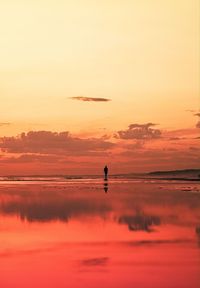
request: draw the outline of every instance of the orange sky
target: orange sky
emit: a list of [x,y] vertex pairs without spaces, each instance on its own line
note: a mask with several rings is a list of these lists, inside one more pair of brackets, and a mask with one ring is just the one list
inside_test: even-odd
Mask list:
[[[0,25],[1,29],[0,48],[0,103],[0,174],[26,174],[83,173],[101,173],[101,167],[106,162],[111,166],[113,172],[143,171],[198,167],[199,159],[199,131],[199,65],[199,0],[140,0],[103,0],[99,1],[85,0],[64,1],[36,0],[32,1],[18,0],[2,0],[0,4]],[[35,131],[26,135],[15,137],[23,132],[27,133],[30,131]],[[58,134],[63,131],[69,131],[71,134]]]

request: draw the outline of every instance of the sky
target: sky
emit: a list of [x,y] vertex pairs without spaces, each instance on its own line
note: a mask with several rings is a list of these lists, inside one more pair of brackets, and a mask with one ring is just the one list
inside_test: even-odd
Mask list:
[[43,174],[101,174],[103,165],[108,164],[112,173],[146,172],[156,170],[199,168],[200,158],[199,134],[200,124],[200,90],[199,77],[200,71],[199,42],[199,0],[103,0],[99,1],[85,0],[29,0],[0,0],[0,7],[0,145],[0,175]]

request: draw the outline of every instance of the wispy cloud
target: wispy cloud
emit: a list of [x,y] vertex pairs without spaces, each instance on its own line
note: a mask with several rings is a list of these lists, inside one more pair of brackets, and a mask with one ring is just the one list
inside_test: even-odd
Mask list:
[[98,97],[90,97],[80,96],[76,96],[74,97],[69,97],[69,99],[81,101],[88,102],[106,102],[111,101],[111,99]]
[[18,157],[1,157],[0,159],[0,163],[27,163],[31,162],[31,163],[35,162],[44,163],[57,163],[62,161],[63,159],[62,155],[50,155],[44,154],[46,155],[34,154],[23,154]]
[[12,124],[8,122],[7,122],[0,122],[0,127],[3,126],[8,126]]
[[193,109],[188,109],[184,111],[188,112],[193,113],[196,111]]

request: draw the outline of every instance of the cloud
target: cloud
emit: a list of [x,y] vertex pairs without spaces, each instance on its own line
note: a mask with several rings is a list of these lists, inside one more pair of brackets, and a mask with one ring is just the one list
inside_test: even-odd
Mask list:
[[182,138],[178,140],[180,140],[193,139],[190,137],[192,137],[197,134],[199,133],[197,132],[196,128],[187,128],[185,129],[181,129],[173,130],[163,131],[162,135],[164,139],[168,138],[168,140],[173,140],[169,138]]
[[196,111],[193,109],[188,109],[184,111],[194,113]]
[[48,154],[65,155],[75,156],[96,155],[102,156],[108,150],[112,148],[114,144],[101,138],[82,138],[74,137],[68,132],[63,132],[39,131],[31,131],[27,133],[22,133],[16,137],[0,137],[0,147],[3,152],[12,153],[31,153]]
[[12,124],[8,122],[7,122],[0,122],[0,127],[3,126],[8,126]]
[[130,140],[128,139],[140,139],[144,140],[155,139],[161,138],[161,131],[158,129],[150,128],[155,126],[158,124],[151,123],[147,123],[145,124],[133,124],[129,125],[128,129],[119,131],[117,133],[115,136],[117,138]]
[[69,97],[69,99],[82,101],[89,102],[106,102],[111,101],[111,99],[98,97],[89,97],[81,96],[77,96],[75,97]]

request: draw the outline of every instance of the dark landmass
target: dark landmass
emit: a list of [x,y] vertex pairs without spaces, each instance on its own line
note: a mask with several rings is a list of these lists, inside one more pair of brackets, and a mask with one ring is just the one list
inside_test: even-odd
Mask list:
[[172,170],[160,171],[156,171],[145,173],[136,173],[122,174],[112,175],[113,178],[124,178],[132,179],[137,178],[142,179],[161,180],[165,180],[190,181],[200,181],[200,169],[186,169],[182,170]]
[[179,181],[196,181],[194,182],[199,181],[200,181],[200,178],[184,178],[178,177],[180,178],[174,177],[169,177],[171,178],[166,177],[162,178],[162,177],[157,178],[159,177],[155,178],[157,177],[152,178],[152,177],[148,179],[161,180],[170,180],[168,181],[172,180],[176,181],[174,180]]
[[157,171],[149,172],[148,175],[164,175],[171,174],[169,175],[176,174],[193,174],[191,173],[199,174],[200,176],[200,169],[185,169],[183,170],[175,170],[161,171]]

